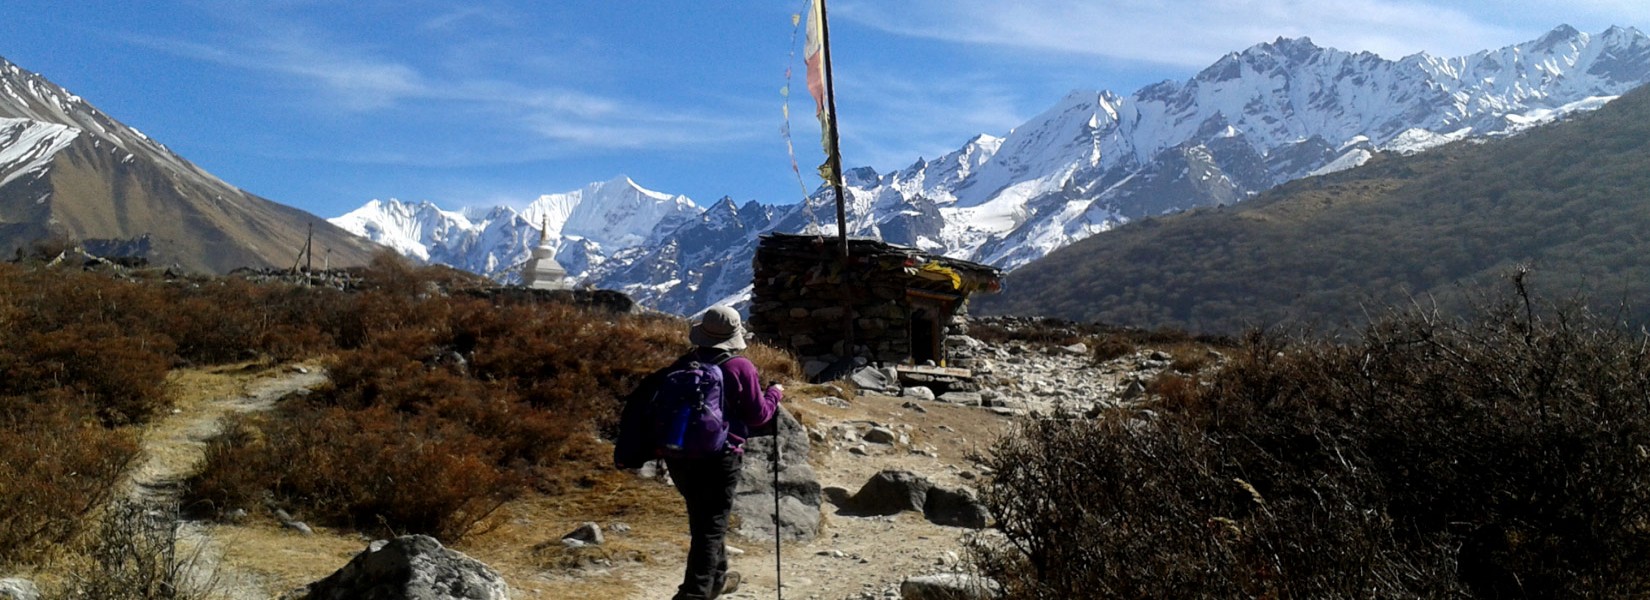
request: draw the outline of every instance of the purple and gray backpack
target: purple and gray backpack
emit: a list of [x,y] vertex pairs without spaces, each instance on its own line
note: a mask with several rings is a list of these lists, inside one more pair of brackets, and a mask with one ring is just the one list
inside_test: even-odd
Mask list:
[[656,456],[666,458],[704,458],[720,454],[726,447],[729,425],[724,416],[722,364],[733,357],[725,353],[706,361],[690,356],[680,360],[667,370],[647,406],[646,433]]

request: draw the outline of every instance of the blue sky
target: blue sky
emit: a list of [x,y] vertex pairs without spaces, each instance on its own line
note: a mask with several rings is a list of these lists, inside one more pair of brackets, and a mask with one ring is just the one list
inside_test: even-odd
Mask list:
[[[442,206],[512,204],[626,174],[650,189],[687,195],[703,206],[727,195],[738,201],[795,202],[803,194],[780,137],[782,96],[793,43],[790,15],[804,9],[804,0],[643,1],[611,0],[184,1],[8,0],[0,12],[0,55],[69,89],[234,185],[329,218],[378,197],[433,201]],[[1222,54],[1281,36],[1309,36],[1320,45],[1376,52],[1391,59],[1419,51],[1454,56],[1532,39],[1562,22],[1594,34],[1613,24],[1650,29],[1650,3],[1643,0],[1496,1],[1358,0],[834,0],[829,4],[845,165],[891,170],[953,150],[978,133],[1004,134],[1075,89],[1110,89],[1124,95],[1152,81],[1187,78]],[[817,186],[818,131],[798,72],[792,126],[806,187]]]

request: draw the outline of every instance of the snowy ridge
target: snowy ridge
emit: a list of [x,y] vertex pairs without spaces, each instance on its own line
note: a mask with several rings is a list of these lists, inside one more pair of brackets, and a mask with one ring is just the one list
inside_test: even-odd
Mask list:
[[[1159,82],[1124,96],[1108,91],[1075,91],[1004,136],[979,135],[952,153],[884,174],[865,167],[845,171],[849,235],[872,237],[1011,270],[1058,248],[1132,220],[1194,208],[1238,202],[1285,181],[1356,167],[1378,152],[1412,153],[1463,139],[1508,135],[1594,108],[1650,80],[1650,37],[1635,29],[1615,27],[1593,36],[1562,25],[1535,40],[1453,59],[1418,54],[1395,60],[1316,46],[1309,38],[1281,38],[1227,54],[1188,80]],[[558,259],[574,278],[632,293],[646,305],[689,315],[746,287],[756,236],[766,231],[835,233],[833,195],[824,187],[802,203],[775,206],[721,202],[702,210],[686,198],[648,191],[623,177],[572,192],[543,196],[514,218],[532,233],[503,241],[506,219],[472,220],[471,231],[488,222],[497,241],[474,244],[476,255],[455,255],[455,241],[431,239],[431,228],[420,229],[420,243],[431,260],[489,273],[497,272],[469,265],[507,265],[526,255],[526,242],[547,218]]]
[[606,182],[593,184],[573,192],[543,195],[520,211],[504,206],[486,208],[473,207],[460,211],[445,210],[428,201],[416,203],[374,200],[351,212],[328,221],[348,231],[396,249],[399,253],[425,261],[446,264],[511,282],[520,275],[512,270],[524,262],[539,241],[541,230],[562,263],[588,266],[602,262],[607,254],[643,244],[660,224],[671,228],[698,216],[701,211],[687,198],[644,189],[625,176]]
[[0,118],[0,187],[24,176],[41,174],[56,154],[71,144],[79,136],[80,131],[66,125],[40,122],[26,119]]
[[239,190],[196,166],[135,128],[123,124],[104,113],[77,95],[71,93],[41,76],[0,58],[0,117],[27,119],[44,123],[65,124],[109,145],[109,151],[122,160],[130,160],[134,154],[143,154],[181,177],[202,182],[230,198]]

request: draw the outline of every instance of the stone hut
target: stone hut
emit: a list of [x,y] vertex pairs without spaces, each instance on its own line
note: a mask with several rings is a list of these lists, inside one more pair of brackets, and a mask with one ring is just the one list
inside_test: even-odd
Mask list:
[[[971,293],[999,291],[1002,272],[994,267],[936,255],[875,240],[849,238],[849,261],[842,261],[839,238],[775,233],[761,237],[753,263],[754,277],[749,322],[750,330],[763,341],[795,351],[811,378],[829,369],[832,376],[864,364],[925,368],[966,378],[966,366],[948,356],[947,335],[966,333],[966,301]],[[853,348],[844,348],[851,322]]]

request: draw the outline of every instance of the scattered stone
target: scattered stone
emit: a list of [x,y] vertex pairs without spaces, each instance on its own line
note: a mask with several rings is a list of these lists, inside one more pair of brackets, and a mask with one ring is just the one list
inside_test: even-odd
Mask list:
[[834,396],[821,396],[810,399],[815,403],[836,408],[846,408],[852,405],[845,400]]
[[907,401],[902,404],[902,407],[920,413],[927,413],[927,409],[915,402],[911,401]]
[[981,406],[984,402],[984,395],[979,392],[949,391],[937,397],[939,401],[967,406]]
[[867,442],[881,444],[894,444],[897,440],[897,434],[890,429],[883,427],[873,427],[863,435],[863,439]]
[[807,378],[812,380],[831,367],[831,363],[817,360],[812,360],[806,362],[803,366],[804,373]]
[[1173,356],[1161,350],[1155,350],[1150,353],[1149,358],[1155,361],[1171,361]]
[[33,582],[27,579],[17,578],[0,579],[0,600],[39,600],[40,592]]
[[609,525],[608,530],[617,534],[623,534],[631,531],[632,527],[626,523],[622,522],[615,522]]
[[370,598],[374,600],[504,600],[508,598],[508,586],[496,571],[471,557],[444,547],[433,538],[421,534],[374,542],[342,568],[328,577],[282,596],[283,600],[341,600]]
[[604,538],[600,527],[597,523],[591,522],[585,522],[574,530],[561,537],[563,541],[573,540],[589,545],[600,545],[604,543]]
[[869,456],[869,452],[864,444],[859,444],[849,448],[849,452],[856,455],[863,456]]
[[901,396],[923,400],[927,400],[931,401],[936,399],[935,395],[931,389],[925,386],[913,386],[911,387],[906,387],[901,390]]
[[900,586],[899,592],[903,600],[987,600],[1000,594],[1001,586],[990,579],[963,573],[943,573],[906,578]]
[[314,530],[304,522],[300,521],[291,521],[283,524],[283,525],[300,533],[306,536],[314,536]]
[[932,485],[926,478],[907,471],[885,470],[875,475],[856,493],[847,501],[844,508],[848,513],[858,515],[891,515],[908,510],[919,511],[923,510],[928,492]]
[[743,555],[746,553],[743,549],[730,545],[724,545],[725,551],[728,555],[736,556]]
[[925,517],[934,524],[980,529],[987,526],[990,516],[989,511],[977,499],[971,490],[936,487],[929,490],[923,508]]
[[1145,393],[1145,386],[1140,380],[1136,379],[1131,381],[1120,394],[1119,397],[1124,400],[1132,400],[1142,397]]
[[1079,342],[1060,348],[1066,353],[1074,355],[1086,355],[1089,353],[1089,349],[1087,345],[1081,342]]
[[673,482],[669,474],[668,469],[663,460],[656,460],[645,463],[637,472],[637,476],[641,478],[654,480],[667,485],[672,485]]
[[858,387],[863,390],[872,390],[881,391],[899,387],[897,381],[886,371],[873,367],[865,367],[857,370],[850,376],[850,380]]

